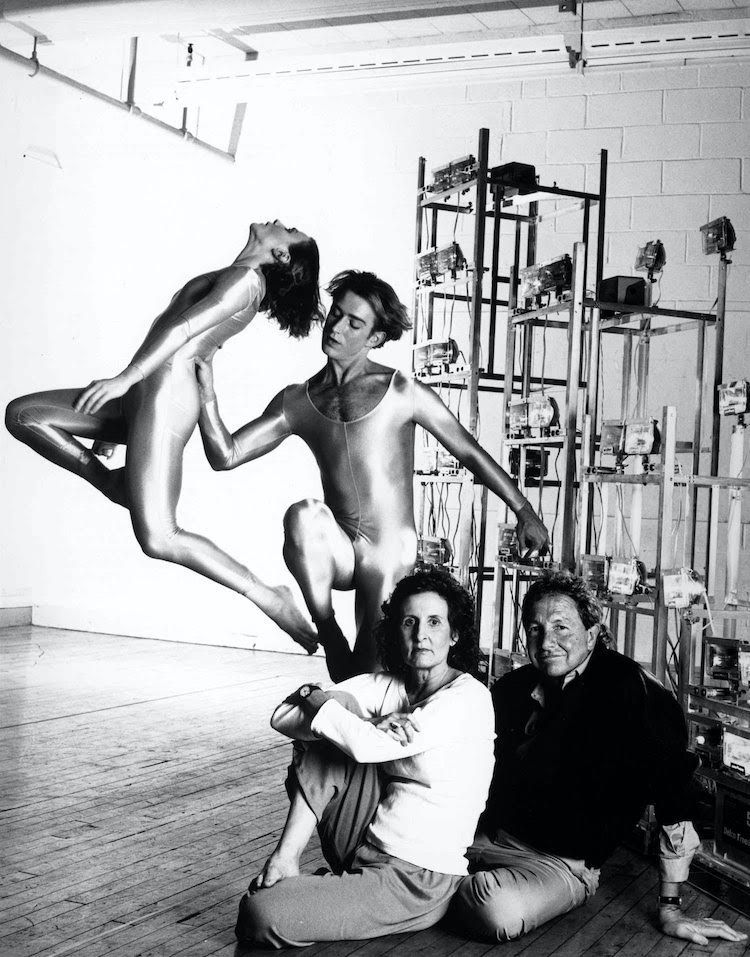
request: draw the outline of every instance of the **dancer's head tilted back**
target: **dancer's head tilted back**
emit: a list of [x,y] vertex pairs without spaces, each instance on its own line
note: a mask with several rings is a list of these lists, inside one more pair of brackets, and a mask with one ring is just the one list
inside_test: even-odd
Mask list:
[[266,291],[262,306],[291,337],[302,338],[309,334],[312,324],[323,319],[319,295],[319,253],[316,241],[296,227],[287,227],[277,219],[271,222],[251,224],[248,241],[239,258],[249,254],[261,259],[257,267],[262,271],[266,281]]

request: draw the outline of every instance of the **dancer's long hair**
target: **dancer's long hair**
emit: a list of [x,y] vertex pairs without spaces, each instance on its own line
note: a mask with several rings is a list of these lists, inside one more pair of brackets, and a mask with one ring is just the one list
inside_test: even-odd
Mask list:
[[295,338],[302,338],[308,335],[313,324],[324,319],[319,294],[319,251],[314,239],[306,239],[289,246],[290,262],[286,264],[275,263],[261,267],[266,281],[266,293],[261,307],[277,321],[280,328]]

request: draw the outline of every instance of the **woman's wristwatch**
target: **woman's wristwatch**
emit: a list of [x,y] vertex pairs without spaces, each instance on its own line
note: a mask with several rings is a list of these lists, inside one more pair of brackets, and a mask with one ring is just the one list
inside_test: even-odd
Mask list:
[[306,699],[311,695],[313,691],[317,690],[321,690],[319,685],[310,683],[308,683],[301,686],[298,690],[298,694],[301,699]]

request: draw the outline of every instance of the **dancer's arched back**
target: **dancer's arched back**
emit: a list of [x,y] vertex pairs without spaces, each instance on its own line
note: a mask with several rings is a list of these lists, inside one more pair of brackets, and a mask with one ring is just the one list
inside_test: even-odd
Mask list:
[[[316,632],[297,606],[287,586],[269,586],[208,539],[177,526],[176,510],[181,490],[183,451],[198,421],[200,403],[194,367],[196,358],[208,360],[223,343],[246,327],[260,309],[268,312],[290,336],[304,337],[321,314],[318,290],[319,257],[315,241],[297,229],[289,228],[278,222],[251,225],[248,242],[231,265],[190,279],[155,320],[128,366],[115,378],[96,380],[83,390],[74,388],[35,393],[11,401],[6,412],[6,425],[12,434],[48,460],[82,477],[112,501],[129,508],[136,538],[147,556],[181,564],[249,598],[296,641],[311,652],[316,646]],[[126,463],[123,469],[110,470],[96,455],[97,443],[126,444]],[[81,442],[80,438],[96,440],[92,450]]]

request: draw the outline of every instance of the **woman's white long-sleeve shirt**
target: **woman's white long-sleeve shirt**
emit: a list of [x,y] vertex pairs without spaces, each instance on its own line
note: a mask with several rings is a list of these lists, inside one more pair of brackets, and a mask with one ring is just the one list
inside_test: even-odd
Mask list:
[[[359,763],[380,763],[388,781],[377,811],[365,837],[371,844],[388,854],[430,870],[448,874],[466,874],[465,850],[472,843],[477,822],[485,805],[494,763],[494,713],[488,689],[468,674],[463,674],[414,707],[410,704],[403,680],[389,674],[362,674],[336,685],[335,692],[348,692],[362,711],[361,718],[332,698],[325,702],[311,721],[298,705],[283,703],[275,711],[270,722],[275,729],[295,739],[326,738]],[[404,746],[369,723],[367,719],[396,712],[412,712],[418,725],[413,741]]]

